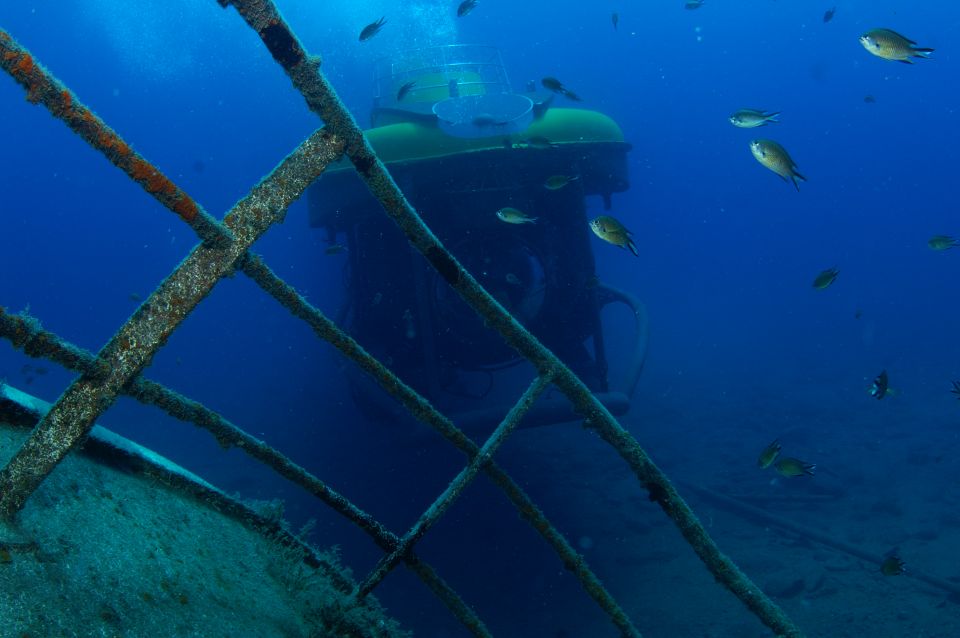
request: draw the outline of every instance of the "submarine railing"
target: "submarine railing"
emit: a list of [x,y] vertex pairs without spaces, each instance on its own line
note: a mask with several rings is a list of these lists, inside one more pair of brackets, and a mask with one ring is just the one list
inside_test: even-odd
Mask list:
[[[553,545],[563,561],[626,636],[640,635],[580,556],[487,454],[524,414],[523,403],[552,381],[571,401],[586,424],[618,451],[647,491],[670,518],[716,579],[730,590],[767,626],[782,636],[802,636],[800,629],[725,556],[664,474],[639,445],[573,373],[499,305],[445,249],[406,200],[320,70],[320,59],[308,55],[270,0],[216,0],[223,7],[233,6],[257,34],[325,125],[303,143],[218,222],[124,142],[66,89],[5,33],[0,30],[0,65],[27,90],[28,101],[42,103],[193,228],[204,240],[150,296],[99,352],[89,372],[82,372],[48,412],[0,474],[0,516],[11,518],[60,460],[83,439],[95,420],[143,370],[180,322],[203,300],[217,281],[239,268],[256,280],[268,292],[368,371],[418,419],[436,428],[471,459],[471,464],[401,540],[389,534],[378,522],[357,510],[354,522],[376,537],[379,530],[397,555],[389,554],[357,590],[360,599],[375,582],[382,567],[387,573],[400,559],[413,564],[412,546],[455,494],[454,485],[465,487],[481,467],[504,490],[526,519]],[[512,346],[536,367],[540,376],[482,449],[269,270],[248,248],[273,224],[283,219],[287,208],[326,167],[344,152],[392,219],[444,279]],[[490,635],[470,609],[444,601],[475,635]],[[327,499],[349,510],[346,499],[330,491]]]

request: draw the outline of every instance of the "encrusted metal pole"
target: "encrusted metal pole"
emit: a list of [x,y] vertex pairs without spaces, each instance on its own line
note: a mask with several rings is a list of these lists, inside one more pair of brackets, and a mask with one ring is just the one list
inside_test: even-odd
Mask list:
[[226,245],[200,244],[150,296],[110,340],[97,357],[111,368],[105,379],[95,379],[83,374],[71,384],[0,474],[0,517],[10,518],[20,510],[28,497],[70,450],[82,440],[98,417],[112,404],[121,390],[144,369],[172,332],[223,277],[233,272],[235,262],[271,225],[282,220],[288,207],[325,168],[342,154],[343,139],[322,128],[310,137],[230,211],[223,221],[235,238]]
[[798,626],[721,552],[698,519],[667,478],[636,441],[563,363],[505,310],[462,266],[440,242],[408,202],[319,68],[319,59],[310,57],[285,23],[271,0],[216,0],[223,6],[234,6],[247,23],[258,33],[276,61],[281,64],[310,107],[330,128],[339,132],[346,139],[345,151],[359,174],[387,213],[448,284],[494,329],[498,330],[508,343],[535,366],[541,375],[553,376],[556,384],[571,401],[586,423],[612,445],[631,468],[650,495],[675,523],[688,542],[717,580],[729,589],[765,624],[780,635],[795,638],[803,635]]
[[397,547],[380,561],[368,577],[358,586],[357,597],[363,597],[370,593],[403,558],[412,548],[449,508],[477,475],[481,468],[492,460],[493,456],[506,439],[516,428],[523,417],[543,391],[548,387],[550,380],[546,377],[537,377],[491,435],[480,451],[456,477],[406,534],[401,539]]
[[[471,459],[480,454],[480,448],[451,421],[380,362],[287,284],[277,277],[262,260],[249,258],[238,265],[245,273],[293,314],[307,322],[317,335],[328,341],[344,355],[352,360],[417,419],[431,427]],[[481,468],[505,494],[518,511],[557,553],[565,567],[577,577],[584,589],[610,618],[625,638],[640,638],[640,634],[625,613],[584,560],[516,482],[493,461]]]

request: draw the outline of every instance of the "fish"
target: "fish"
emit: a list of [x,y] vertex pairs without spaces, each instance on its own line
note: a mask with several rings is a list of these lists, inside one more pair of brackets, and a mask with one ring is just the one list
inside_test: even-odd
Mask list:
[[836,12],[836,7],[834,6],[826,11],[823,16],[823,22],[826,23],[830,22],[833,18]]
[[689,10],[694,10],[699,8],[704,5],[705,0],[686,0],[684,4],[684,9]]
[[869,391],[870,395],[878,400],[882,400],[886,396],[890,394],[889,382],[888,375],[886,370],[882,370],[881,372],[874,380]]
[[513,273],[506,273],[505,278],[506,282],[514,286],[521,286],[522,284],[521,280]]
[[876,98],[872,95],[867,94],[863,99],[864,102],[869,104],[876,103]]
[[386,23],[385,17],[381,17],[378,21],[371,23],[364,27],[360,33],[359,38],[361,42],[368,40],[378,34]]
[[501,221],[512,224],[518,224],[535,223],[538,218],[530,216],[516,208],[509,207],[505,207],[496,211],[496,215]]
[[761,110],[749,109],[740,109],[728,117],[730,123],[739,128],[754,128],[763,126],[769,123],[779,123],[778,117],[781,112],[766,112]]
[[835,267],[822,270],[815,278],[812,285],[815,289],[822,290],[832,285],[837,278],[839,270]]
[[464,17],[474,9],[479,4],[478,0],[463,0],[459,5],[457,9],[457,17]]
[[327,246],[324,250],[324,254],[329,256],[339,254],[347,251],[347,247],[341,244],[334,244]]
[[905,562],[895,554],[891,553],[883,561],[880,566],[881,573],[886,576],[893,576],[905,574]]
[[636,256],[639,256],[636,246],[630,236],[631,232],[620,222],[612,216],[602,215],[597,217],[590,222],[591,229],[597,237],[611,244],[627,249]]
[[614,30],[616,31],[618,27],[619,20],[619,16],[617,12],[613,12],[611,16],[611,19]]
[[807,181],[805,177],[798,172],[796,164],[785,149],[779,144],[771,140],[759,139],[750,142],[750,148],[753,155],[761,164],[778,175],[786,181],[792,181],[795,187],[799,192],[799,184],[797,180]]
[[960,381],[954,381],[953,380],[952,385],[951,393],[957,395],[957,399],[960,400]]
[[783,476],[788,478],[801,476],[805,475],[813,477],[816,466],[815,464],[811,464],[792,457],[786,457],[781,459],[774,464],[774,469]]
[[401,85],[398,90],[396,96],[396,101],[401,102],[407,96],[417,83],[414,79]]
[[553,77],[548,76],[541,79],[541,85],[552,92],[560,94],[574,101],[582,101],[582,99],[575,93],[564,86],[561,81]]
[[872,54],[885,60],[896,61],[908,64],[913,64],[911,58],[929,58],[934,49],[925,47],[917,47],[917,43],[894,31],[882,27],[868,31],[859,37],[859,41],[866,50]]
[[929,248],[935,251],[943,251],[960,246],[960,240],[944,235],[936,235],[927,241]]
[[767,446],[764,449],[760,454],[758,460],[758,464],[760,468],[765,469],[771,466],[781,451],[781,445],[778,440],[775,440]]
[[558,190],[564,187],[571,182],[579,179],[579,176],[552,175],[546,179],[543,185],[547,190]]

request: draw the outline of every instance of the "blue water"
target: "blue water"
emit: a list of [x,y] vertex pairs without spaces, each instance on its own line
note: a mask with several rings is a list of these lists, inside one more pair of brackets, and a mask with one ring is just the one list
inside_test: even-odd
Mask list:
[[[650,355],[628,424],[642,443],[654,442],[667,462],[702,456],[698,471],[712,475],[706,440],[742,447],[744,466],[753,466],[757,449],[789,428],[806,454],[840,474],[867,441],[881,454],[898,446],[884,436],[901,428],[942,450],[960,416],[949,382],[960,377],[959,251],[933,252],[925,244],[933,234],[960,235],[956,198],[960,94],[955,43],[960,7],[946,0],[841,2],[831,23],[821,22],[829,3],[709,0],[698,11],[685,11],[679,1],[602,3],[484,0],[469,16],[457,20],[452,2],[321,2],[290,0],[276,3],[309,51],[324,56],[323,69],[361,125],[370,121],[372,61],[402,49],[448,43],[481,43],[500,47],[515,86],[548,75],[559,77],[592,108],[616,119],[630,144],[630,191],[614,196],[613,213],[633,230],[640,257],[593,240],[600,279],[633,292],[647,304],[653,324]],[[0,5],[0,24],[123,137],[218,218],[320,124],[237,12],[209,0],[11,2]],[[66,340],[96,352],[196,242],[190,230],[42,108],[24,101],[24,90],[5,74],[0,80],[0,305],[12,312],[25,309]],[[224,281],[175,334],[146,375],[206,404],[290,455],[399,532],[409,526],[461,465],[460,456],[430,439],[399,447],[375,424],[363,423],[348,395],[332,350],[241,275]],[[511,636],[521,617],[548,636],[581,635],[557,619],[572,605],[597,614],[551,554],[482,480],[425,541],[423,550],[498,634]],[[100,421],[248,498],[285,499],[291,520],[320,519],[316,542],[343,546],[345,562],[362,575],[380,555],[367,540],[308,498],[235,452],[223,453],[205,434],[123,398]],[[324,234],[307,226],[305,202],[301,202],[254,247],[277,272],[326,313],[334,314],[342,295],[342,259],[323,256]],[[428,636],[461,636],[462,630],[413,578],[399,569],[385,584],[380,597],[406,625]],[[512,470],[568,524],[591,517],[589,504],[566,498],[536,480],[542,469],[529,434],[521,447],[504,450]],[[0,342],[0,379],[54,401],[73,377],[57,368],[40,375],[22,368],[40,364]],[[932,58],[908,65],[873,58],[856,41],[860,33],[877,26],[890,27],[936,50]],[[786,146],[807,179],[798,191],[753,160],[747,143],[768,136]],[[752,131],[733,128],[726,117],[742,106],[782,111],[781,123]],[[560,447],[584,477],[619,460],[573,445]],[[625,364],[615,346],[628,335],[624,316],[607,317],[614,372]],[[865,390],[883,368],[899,394],[888,402],[874,402]],[[956,490],[957,467],[926,473],[925,490]],[[389,19],[381,35],[357,43],[358,30],[383,14]],[[822,292],[810,286],[815,274],[831,266],[841,274]],[[589,214],[602,213],[600,201],[589,200]]]

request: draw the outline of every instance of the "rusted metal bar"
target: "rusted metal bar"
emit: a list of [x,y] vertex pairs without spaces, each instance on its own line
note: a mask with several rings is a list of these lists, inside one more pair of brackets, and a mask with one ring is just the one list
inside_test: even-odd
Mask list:
[[223,6],[233,6],[261,38],[274,58],[285,70],[310,107],[330,128],[339,132],[345,138],[345,151],[360,176],[391,218],[450,286],[494,329],[498,330],[509,344],[534,365],[541,375],[555,375],[556,383],[572,402],[587,424],[611,444],[628,464],[650,495],[673,521],[714,577],[733,593],[767,626],[784,637],[799,638],[803,634],[790,618],[723,554],[668,479],[637,442],[590,392],[581,380],[501,306],[463,267],[439,241],[406,199],[319,68],[320,59],[309,56],[282,18],[271,0],[217,0]]
[[39,63],[30,52],[18,44],[7,32],[0,30],[0,66],[27,90],[27,101],[45,106],[51,114],[63,121],[89,144],[103,153],[107,159],[123,171],[153,197],[188,223],[202,239],[222,245],[230,239],[230,233],[158,169],[147,161],[85,105],[79,101],[73,93]]
[[287,208],[328,165],[342,154],[343,140],[325,128],[312,135],[230,211],[223,221],[235,238],[224,247],[208,244],[200,244],[150,296],[99,353],[98,358],[110,367],[110,373],[102,380],[81,375],[64,393],[0,474],[0,518],[10,518],[20,510],[28,497],[49,473],[86,434],[96,418],[112,404],[123,387],[140,374],[173,331],[206,296],[220,279],[233,272],[235,262],[271,225],[284,219]]
[[[317,335],[330,343],[367,373],[387,392],[401,403],[414,417],[435,430],[472,460],[480,453],[480,448],[447,418],[342,330],[270,270],[261,260],[249,258],[238,264],[239,268],[294,315],[306,321]],[[556,529],[518,484],[493,461],[482,469],[504,493],[520,513],[557,553],[566,568],[576,576],[584,589],[611,619],[625,637],[639,638],[640,634],[633,626],[626,614],[604,587],[599,579],[561,533]]]
[[537,377],[490,436],[479,452],[455,478],[405,535],[395,549],[381,560],[371,573],[358,587],[357,596],[364,597],[375,588],[449,508],[476,476],[483,466],[489,463],[498,449],[506,439],[516,428],[523,417],[544,390],[548,387],[550,380],[546,377]]

